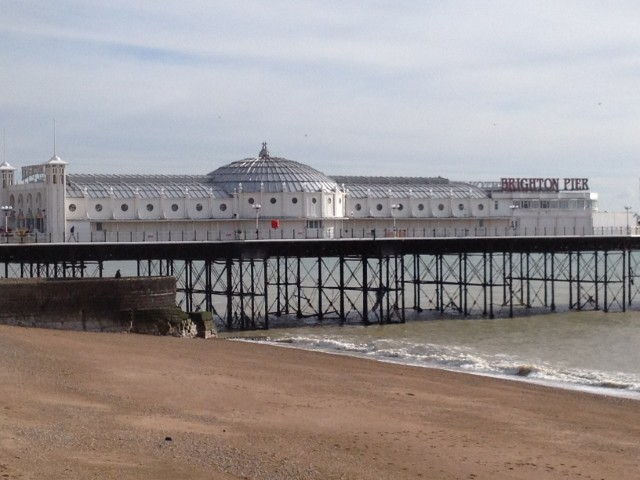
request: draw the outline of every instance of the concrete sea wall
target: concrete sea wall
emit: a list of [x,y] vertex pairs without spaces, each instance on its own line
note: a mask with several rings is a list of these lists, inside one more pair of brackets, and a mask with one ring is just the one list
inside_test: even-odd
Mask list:
[[172,277],[124,277],[120,278],[32,278],[0,280],[0,324],[59,329],[90,331],[125,332],[184,336],[210,336],[212,327],[200,313],[193,320],[176,305],[176,279]]

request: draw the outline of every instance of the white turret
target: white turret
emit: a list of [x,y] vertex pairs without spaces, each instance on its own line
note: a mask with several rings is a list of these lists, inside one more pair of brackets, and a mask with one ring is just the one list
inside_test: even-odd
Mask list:
[[15,181],[15,168],[5,161],[0,166],[1,187],[0,194],[0,203],[3,205],[9,205],[9,191],[10,187],[14,185]]
[[50,233],[52,242],[60,242],[64,241],[66,228],[66,169],[67,163],[55,155],[44,165],[46,198],[46,231]]

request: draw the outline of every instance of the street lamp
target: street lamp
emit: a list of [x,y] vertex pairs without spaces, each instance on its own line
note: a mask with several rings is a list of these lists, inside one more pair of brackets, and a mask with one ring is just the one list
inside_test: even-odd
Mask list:
[[518,208],[519,210],[519,205],[515,204],[513,204],[508,207],[511,209],[512,213],[511,227],[514,233],[515,234],[518,227],[518,220],[514,218],[515,216],[515,212]]
[[630,234],[629,217],[629,210],[633,207],[629,206],[624,206],[624,207],[626,211],[626,230],[628,236]]
[[395,211],[401,208],[399,204],[393,204],[391,206],[393,222],[393,225],[394,239],[397,235],[396,230],[396,220]]
[[252,207],[256,212],[256,239],[260,238],[259,237],[259,216],[261,208],[261,204],[253,204]]
[[5,206],[0,207],[0,209],[4,212],[5,220],[4,234],[8,237],[8,217],[13,209],[13,207],[9,205],[5,205]]

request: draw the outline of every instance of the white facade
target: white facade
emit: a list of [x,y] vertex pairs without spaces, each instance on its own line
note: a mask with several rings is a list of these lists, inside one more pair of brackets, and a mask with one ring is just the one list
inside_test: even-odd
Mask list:
[[227,240],[265,238],[311,238],[409,236],[587,235],[593,233],[593,210],[597,205],[597,196],[584,188],[589,182],[579,183],[579,189],[505,188],[505,181],[487,184],[452,182],[442,178],[358,177],[328,177],[306,165],[269,155],[264,143],[259,156],[228,164],[206,175],[187,176],[93,175],[74,175],[69,173],[67,163],[55,156],[42,165],[24,167],[21,183],[15,180],[15,168],[6,163],[0,165],[2,180],[1,200],[9,228],[15,233],[28,231],[47,241],[96,241]]

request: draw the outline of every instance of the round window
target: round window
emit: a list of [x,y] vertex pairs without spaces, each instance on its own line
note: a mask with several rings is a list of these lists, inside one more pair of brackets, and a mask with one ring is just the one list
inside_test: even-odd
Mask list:
[[376,207],[377,210],[380,211],[381,211],[383,207],[382,204],[377,204]]
[[442,211],[444,210],[444,206],[443,204],[439,204],[438,206],[438,210]]
[[95,206],[95,210],[99,212],[102,211],[103,207],[102,204],[96,204]]
[[253,205],[255,201],[254,198],[249,198],[248,201],[249,204]]
[[273,197],[270,199],[270,203],[273,204],[275,204],[277,200],[275,200],[277,199]]
[[460,203],[458,206],[458,208],[460,211],[464,210],[464,204]]
[[330,198],[328,198],[328,204],[331,204],[332,203],[332,199]]
[[149,203],[149,204],[146,205],[146,209],[150,212],[154,210],[154,205]]
[[362,208],[361,204],[359,203],[358,202],[355,206],[355,209],[358,211],[360,211]]
[[75,212],[76,210],[76,205],[74,204],[70,204],[68,208],[70,210],[68,211]]
[[419,204],[418,207],[419,210],[422,211],[424,210],[424,204]]
[[196,211],[201,212],[203,208],[202,204],[198,203],[196,206]]
[[220,208],[221,211],[226,211],[227,209],[227,205],[224,203],[222,203],[219,208]]
[[315,204],[317,203],[317,199],[315,198],[316,197],[312,198],[312,203]]
[[293,197],[295,198],[292,198],[292,202],[293,204],[297,204],[298,202],[298,201],[297,197]]
[[121,210],[124,212],[128,211],[129,206],[126,203],[121,205]]
[[171,208],[172,210],[172,211],[176,212],[178,209],[179,208],[177,204],[172,204]]
[[478,210],[482,211],[483,209],[484,211],[484,204],[478,204]]
[[404,207],[403,208],[403,204],[398,204],[397,209],[400,211],[402,211]]

